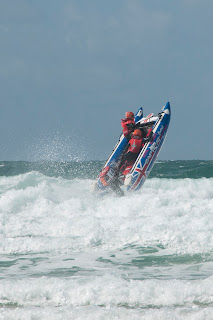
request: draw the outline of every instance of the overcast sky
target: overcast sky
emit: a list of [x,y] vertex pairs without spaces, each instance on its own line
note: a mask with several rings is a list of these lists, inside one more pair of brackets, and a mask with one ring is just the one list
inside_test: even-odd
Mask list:
[[168,100],[171,104],[172,116],[166,140],[159,156],[160,160],[196,159],[213,160],[212,138],[213,104],[213,21],[212,17],[213,7],[213,0],[181,0],[177,1],[165,0],[88,0],[0,0],[0,81],[1,103],[0,130],[0,160],[39,160],[106,159],[111,152],[121,132],[120,121],[126,110],[135,112],[143,105],[145,116],[151,112],[158,113]]

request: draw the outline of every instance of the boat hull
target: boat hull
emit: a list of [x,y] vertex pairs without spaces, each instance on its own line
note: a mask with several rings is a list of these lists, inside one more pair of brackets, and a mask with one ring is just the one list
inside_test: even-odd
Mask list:
[[[157,115],[150,114],[145,118],[143,118],[143,112],[141,107],[136,114],[135,119],[137,126],[143,129],[148,127],[152,129],[152,136],[151,140],[146,142],[143,147],[138,156],[129,173],[124,177],[124,184],[121,188],[127,193],[135,191],[141,188],[152,169],[161,148],[165,139],[170,121],[171,113],[170,106],[169,102],[162,108],[162,112]],[[126,151],[128,145],[128,141],[122,133],[119,140],[105,164],[92,189],[97,193],[104,194],[112,191],[113,179],[115,177],[121,161],[122,156]],[[109,174],[108,181],[103,180],[103,174],[108,170]]]

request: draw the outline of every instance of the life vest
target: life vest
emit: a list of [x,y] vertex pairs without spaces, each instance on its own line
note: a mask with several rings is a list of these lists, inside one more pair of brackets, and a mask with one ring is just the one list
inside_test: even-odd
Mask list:
[[134,136],[130,139],[129,144],[130,144],[129,148],[127,152],[135,153],[139,153],[142,147],[143,143],[143,138],[138,136]]
[[135,121],[132,119],[121,119],[121,124],[123,131],[124,136],[126,137],[132,132],[133,132],[135,124]]

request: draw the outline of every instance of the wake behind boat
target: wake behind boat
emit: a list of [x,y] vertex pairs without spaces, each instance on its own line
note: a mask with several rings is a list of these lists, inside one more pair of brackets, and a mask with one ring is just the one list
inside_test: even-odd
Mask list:
[[143,138],[143,143],[135,161],[124,161],[129,147],[129,140],[122,133],[118,142],[110,155],[96,181],[93,188],[94,192],[100,194],[105,194],[114,191],[117,195],[122,195],[126,192],[130,192],[135,191],[141,188],[152,169],[166,136],[171,116],[170,104],[169,102],[163,107],[161,112],[156,115],[152,113],[145,117],[143,117],[143,111],[141,107],[135,115],[135,128],[140,131]]

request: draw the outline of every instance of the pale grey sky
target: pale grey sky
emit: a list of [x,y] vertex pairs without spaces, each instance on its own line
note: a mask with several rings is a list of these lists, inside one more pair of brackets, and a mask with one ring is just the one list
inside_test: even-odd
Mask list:
[[165,0],[161,1],[151,0],[110,0],[106,1],[96,0],[35,0],[0,0],[0,88],[1,96],[0,138],[1,160],[39,160],[43,158],[51,160],[94,159],[106,159],[117,141],[121,131],[120,121],[126,110],[135,112],[143,105],[145,115],[151,112],[157,113],[168,100],[171,104],[172,117],[167,137],[159,158],[163,160],[192,159],[213,160],[212,136],[213,100],[212,94],[213,62],[212,20],[213,0],[183,0],[177,1]]

